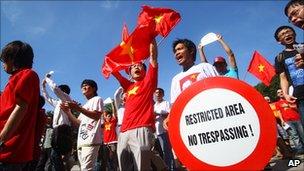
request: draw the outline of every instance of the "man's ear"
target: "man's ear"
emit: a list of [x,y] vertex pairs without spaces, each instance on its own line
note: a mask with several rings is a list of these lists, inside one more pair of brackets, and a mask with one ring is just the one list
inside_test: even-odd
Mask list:
[[191,48],[190,50],[190,54],[193,55],[194,53],[195,50],[196,52],[196,49]]

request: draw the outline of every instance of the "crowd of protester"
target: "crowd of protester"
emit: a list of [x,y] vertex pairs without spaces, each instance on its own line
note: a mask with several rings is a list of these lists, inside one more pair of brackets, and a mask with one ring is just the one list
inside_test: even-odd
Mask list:
[[[158,78],[158,51],[155,39],[151,42],[149,50],[150,54],[148,66],[144,63],[136,63],[129,67],[129,79],[118,72],[112,72],[113,76],[118,80],[120,86],[115,93],[111,102],[105,104],[102,98],[97,94],[98,86],[94,80],[86,79],[80,84],[81,91],[87,101],[82,105],[70,97],[70,89],[68,85],[57,85],[48,72],[39,82],[39,77],[32,68],[34,56],[32,48],[29,44],[21,41],[13,41],[7,44],[2,50],[0,58],[5,72],[10,75],[7,85],[0,95],[0,171],[13,170],[54,170],[58,171],[70,170],[76,162],[82,170],[183,170],[182,165],[175,154],[171,146],[168,134],[169,116],[171,106],[175,101],[181,92],[195,82],[210,77],[225,76],[238,79],[238,70],[236,58],[229,46],[223,39],[223,35],[217,34],[218,41],[226,52],[229,63],[221,56],[214,58],[213,64],[208,63],[204,50],[204,46],[196,46],[190,39],[178,39],[172,43],[172,48],[176,61],[181,66],[182,71],[174,76],[171,82],[170,103],[164,99],[165,91],[157,86]],[[277,91],[277,101],[271,102],[268,96],[264,98],[272,109],[277,122],[277,149],[274,156],[284,159],[291,159],[304,153],[304,133],[303,129],[304,121],[304,52],[299,52],[294,29],[289,26],[280,26],[274,33],[275,38],[285,49],[275,57],[275,63],[276,71],[280,78],[280,87]],[[292,0],[285,6],[285,13],[291,23],[304,31],[304,0]],[[46,115],[43,108],[45,101],[54,108],[53,115]],[[46,90],[46,84],[51,89],[57,98],[51,97]],[[199,52],[201,63],[195,64],[197,51]],[[293,86],[293,92],[289,91],[289,86]]]

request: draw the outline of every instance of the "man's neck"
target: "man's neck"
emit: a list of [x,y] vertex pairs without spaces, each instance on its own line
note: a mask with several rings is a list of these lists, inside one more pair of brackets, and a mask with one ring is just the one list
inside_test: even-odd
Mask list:
[[159,103],[160,103],[164,100],[162,99],[156,101]]
[[97,95],[93,94],[90,94],[86,96],[86,99],[89,100]]
[[293,51],[294,49],[293,44],[288,44],[290,45],[285,45],[285,49],[283,50],[288,51]]
[[184,65],[183,68],[183,72],[185,72],[191,68],[194,64],[195,63],[192,63],[188,65]]

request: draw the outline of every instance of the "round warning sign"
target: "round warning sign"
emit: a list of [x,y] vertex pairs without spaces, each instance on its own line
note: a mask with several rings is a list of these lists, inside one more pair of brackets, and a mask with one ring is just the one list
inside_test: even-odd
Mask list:
[[216,77],[205,79],[197,82],[192,85],[183,92],[179,96],[172,107],[170,116],[169,131],[170,140],[173,148],[181,162],[190,170],[212,170],[216,169],[233,170],[239,169],[262,170],[269,161],[276,146],[276,129],[274,116],[268,104],[259,92],[249,85],[241,81],[226,77]]

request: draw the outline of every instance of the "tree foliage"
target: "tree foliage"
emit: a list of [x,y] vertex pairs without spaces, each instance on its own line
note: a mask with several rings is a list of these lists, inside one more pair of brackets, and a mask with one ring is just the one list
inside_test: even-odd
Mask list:
[[280,84],[279,77],[278,75],[275,75],[272,80],[270,85],[269,86],[268,88],[265,84],[261,83],[259,83],[255,86],[253,87],[257,90],[264,96],[266,96],[270,97],[271,101],[275,101],[277,98],[277,97],[276,93],[279,88],[280,88]]
[[54,112],[52,111],[47,111],[46,114],[48,116],[53,116]]

